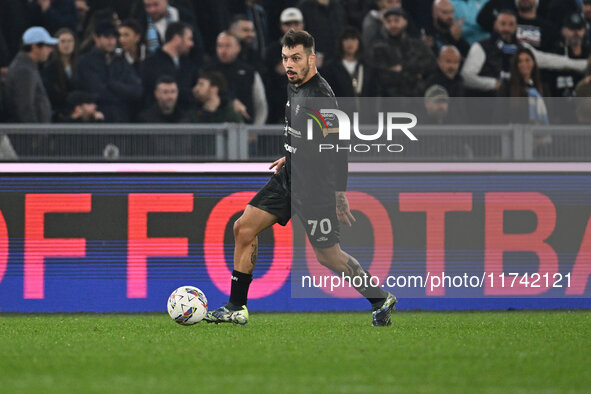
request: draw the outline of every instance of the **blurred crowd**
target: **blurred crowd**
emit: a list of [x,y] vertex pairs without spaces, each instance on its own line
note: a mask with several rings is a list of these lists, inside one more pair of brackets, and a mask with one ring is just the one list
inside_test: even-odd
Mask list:
[[287,81],[281,62],[280,37],[290,29],[308,31],[316,38],[317,66],[338,97],[423,97],[434,123],[442,123],[441,108],[452,97],[527,97],[526,108],[511,108],[518,120],[540,124],[549,123],[544,98],[591,96],[591,78],[588,66],[590,51],[591,0],[221,0],[0,0],[0,121],[15,123],[75,123],[96,122],[119,123],[205,123],[242,122],[256,125],[283,123]]

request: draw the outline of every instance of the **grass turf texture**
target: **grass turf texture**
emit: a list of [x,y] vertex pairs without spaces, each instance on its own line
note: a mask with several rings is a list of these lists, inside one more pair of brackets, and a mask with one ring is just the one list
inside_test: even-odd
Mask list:
[[591,311],[545,311],[541,312],[398,312],[393,315],[394,326],[373,328],[368,313],[254,314],[247,326],[197,324],[190,327],[178,326],[165,314],[109,315],[0,315],[0,393],[124,392],[128,393],[167,392],[335,392],[587,392],[591,386]]

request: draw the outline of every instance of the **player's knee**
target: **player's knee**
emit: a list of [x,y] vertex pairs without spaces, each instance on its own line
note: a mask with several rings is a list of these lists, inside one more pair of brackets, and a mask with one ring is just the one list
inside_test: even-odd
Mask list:
[[234,222],[233,229],[235,239],[236,243],[240,244],[244,243],[245,244],[252,242],[256,235],[252,229],[247,226],[241,218],[240,218]]

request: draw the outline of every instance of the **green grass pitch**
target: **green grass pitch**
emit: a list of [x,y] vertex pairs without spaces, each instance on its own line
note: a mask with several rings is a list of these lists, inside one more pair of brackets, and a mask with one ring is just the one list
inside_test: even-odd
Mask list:
[[243,326],[198,324],[190,327],[179,326],[165,314],[95,315],[89,314],[59,315],[0,315],[0,393],[150,393],[253,392],[260,393],[307,392],[330,393],[401,392],[438,393],[442,392],[493,393],[517,392],[530,393],[577,392],[588,393],[591,388],[591,311],[514,312],[395,312],[392,327],[371,327],[369,313],[304,313],[278,314],[251,313],[250,324]]

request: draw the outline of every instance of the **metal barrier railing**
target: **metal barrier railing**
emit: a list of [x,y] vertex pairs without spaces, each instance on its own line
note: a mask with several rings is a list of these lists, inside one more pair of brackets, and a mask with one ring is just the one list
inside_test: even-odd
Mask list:
[[[41,161],[225,161],[270,161],[283,155],[283,125],[257,126],[227,123],[202,125],[186,124],[171,125],[103,124],[98,125],[58,124],[46,125],[0,124],[0,160]],[[477,125],[463,126],[418,126],[412,131],[419,139],[419,143],[410,143],[403,135],[395,135],[391,142],[404,145],[404,152],[394,157],[398,161],[591,161],[591,128],[581,126]],[[351,161],[392,161],[392,156],[368,155],[350,155]],[[12,149],[14,155],[6,154]]]

